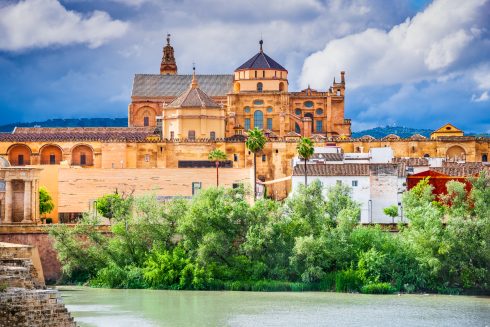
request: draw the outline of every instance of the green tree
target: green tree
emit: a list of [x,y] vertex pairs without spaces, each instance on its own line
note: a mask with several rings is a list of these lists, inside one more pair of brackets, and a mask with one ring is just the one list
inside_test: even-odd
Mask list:
[[310,138],[306,137],[301,137],[297,145],[298,156],[304,160],[305,176],[305,185],[307,185],[307,162],[311,157],[314,153],[314,147],[313,143]]
[[226,161],[227,158],[225,153],[219,149],[217,148],[215,149],[213,149],[208,155],[208,160],[213,161],[215,162],[216,168],[216,185],[218,188],[219,184],[219,173],[218,171],[220,162],[225,161]]
[[42,215],[53,212],[54,206],[53,200],[48,191],[45,187],[40,187],[39,190],[39,211],[40,215]]
[[392,218],[394,223],[394,219],[398,216],[398,206],[396,205],[392,205],[383,209],[384,214]]
[[264,147],[267,140],[263,132],[259,129],[256,126],[253,130],[249,130],[247,139],[245,143],[247,148],[253,153],[254,177],[253,183],[254,189],[254,201],[257,197],[256,176],[256,154],[262,151]]
[[116,193],[104,195],[96,200],[96,209],[99,214],[103,217],[108,218],[109,220],[113,219],[118,211],[121,207],[123,200],[121,196],[116,192]]

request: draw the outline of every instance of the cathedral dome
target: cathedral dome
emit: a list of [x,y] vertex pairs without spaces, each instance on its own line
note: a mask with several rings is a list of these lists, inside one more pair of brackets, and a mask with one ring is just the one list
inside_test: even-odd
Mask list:
[[262,46],[263,42],[261,39],[260,44],[260,52],[255,55],[235,70],[235,71],[255,69],[268,69],[281,70],[286,71],[286,69],[266,54],[263,51]]

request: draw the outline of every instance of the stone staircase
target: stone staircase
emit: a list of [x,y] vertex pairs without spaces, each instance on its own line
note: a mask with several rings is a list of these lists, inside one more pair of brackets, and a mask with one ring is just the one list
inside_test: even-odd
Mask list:
[[39,280],[39,274],[36,270],[31,258],[22,256],[28,256],[29,251],[25,251],[21,248],[12,246],[2,247],[0,243],[0,327],[9,327],[13,326],[26,327],[76,327],[76,324],[65,307],[57,290],[47,290],[44,285],[44,282]]

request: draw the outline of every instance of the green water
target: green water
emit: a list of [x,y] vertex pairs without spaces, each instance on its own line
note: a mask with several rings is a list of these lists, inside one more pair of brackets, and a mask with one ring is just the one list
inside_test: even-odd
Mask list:
[[139,327],[156,326],[197,326],[201,327],[208,326],[299,326],[303,327],[316,326],[438,326],[490,326],[490,297],[425,295],[370,295],[308,292],[302,293],[215,292],[93,289],[82,287],[60,287],[64,303],[75,318],[79,326],[135,326]]

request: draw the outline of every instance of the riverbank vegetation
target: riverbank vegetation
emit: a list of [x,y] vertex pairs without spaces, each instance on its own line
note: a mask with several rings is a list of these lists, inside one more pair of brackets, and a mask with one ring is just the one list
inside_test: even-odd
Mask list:
[[86,283],[94,287],[205,290],[286,291],[329,291],[374,293],[415,292],[424,291],[455,294],[465,292],[489,293],[490,288],[490,179],[483,174],[473,180],[471,191],[467,191],[464,184],[452,181],[447,184],[448,194],[436,202],[427,179],[403,195],[404,216],[410,220],[409,226],[400,226],[400,233],[390,233],[377,226],[359,226],[360,206],[350,198],[350,188],[341,184],[324,191],[320,183],[313,182],[283,202],[262,199],[250,206],[244,189],[211,188],[202,191],[191,200],[177,199],[167,202],[158,202],[155,196],[119,198],[111,203],[112,233],[102,233],[97,227],[99,220],[92,215],[86,215],[75,228],[62,225],[54,226],[51,233],[55,240],[55,247],[62,262],[65,282]]

